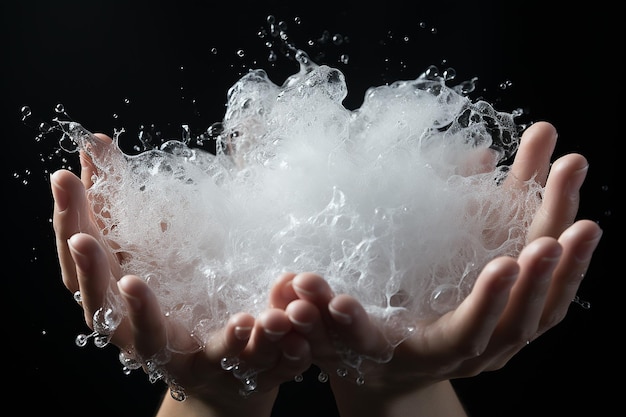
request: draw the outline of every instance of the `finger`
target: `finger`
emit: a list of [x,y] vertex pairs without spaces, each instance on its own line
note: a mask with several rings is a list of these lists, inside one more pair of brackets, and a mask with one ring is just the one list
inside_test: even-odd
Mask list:
[[531,241],[541,236],[550,236],[556,238],[568,227],[573,223],[579,207],[579,191],[586,177],[588,169],[588,161],[580,154],[570,154],[559,159],[553,164],[545,186],[543,199],[530,227],[527,240]]
[[485,364],[485,369],[494,370],[502,368],[517,352],[535,338],[554,271],[559,261],[563,251],[561,246],[554,238],[542,237],[529,244],[521,253],[518,259],[520,270],[519,276],[511,291],[509,301],[495,330],[487,348],[483,355],[483,361],[488,360]]
[[296,299],[288,304],[284,310],[291,323],[294,330],[301,334],[306,336],[309,341],[317,343],[317,342],[326,338],[326,333],[325,326],[322,320],[321,314],[317,306],[309,301],[300,299]]
[[311,349],[311,353],[313,357],[319,365],[331,363],[336,363],[338,356],[336,347],[334,341],[335,330],[328,327],[324,321],[318,307],[310,301],[298,299],[288,304],[285,310],[294,330],[300,335],[306,339]]
[[565,231],[558,240],[563,248],[563,254],[554,274],[552,284],[549,290],[539,328],[538,335],[543,333],[560,322],[565,316],[590,264],[593,253],[596,249],[602,237],[602,230],[595,222],[588,220],[580,220]]
[[108,259],[104,250],[94,237],[88,234],[81,233],[77,233],[68,240],[67,244],[74,263],[76,267],[77,276],[81,297],[81,302],[84,309],[85,319],[89,326],[94,327],[92,322],[94,313],[105,305],[111,279],[111,273],[109,268]]
[[[76,266],[77,279],[81,297],[81,304],[84,310],[85,321],[90,328],[94,328],[94,316],[99,309],[106,308],[119,308],[119,306],[111,306],[108,297],[112,295],[111,286],[113,279],[109,265],[109,257],[104,249],[95,238],[88,234],[78,233],[68,240],[68,249]],[[116,346],[124,347],[131,341],[126,321],[122,320],[112,336],[112,341]],[[115,314],[123,314],[120,310]]]
[[269,373],[269,380],[268,385],[272,387],[292,379],[306,371],[311,366],[312,360],[312,356],[310,346],[306,339],[300,335],[294,332],[288,332],[278,343],[278,348],[282,351],[282,355],[274,368]]
[[[335,360],[348,349],[352,352],[362,355],[379,358],[388,354],[390,346],[383,333],[377,324],[371,321],[369,315],[358,300],[348,295],[333,296],[333,292],[327,282],[320,276],[310,273],[302,273],[293,278],[293,288],[297,295],[301,298],[300,302],[293,302],[288,306],[287,313],[294,324],[294,328],[304,334],[310,344],[316,362],[327,362]],[[308,309],[305,303],[310,303]],[[321,363],[322,367],[328,364]]]
[[[89,189],[93,184],[93,176],[97,174],[97,168],[93,162],[91,156],[81,149],[79,154],[80,158],[81,170],[81,181],[83,182],[85,189]],[[97,133],[93,135],[94,137],[94,142],[100,142],[104,145],[112,144],[112,138],[104,134]],[[93,152],[97,150],[93,147],[89,147],[90,151]]]
[[[327,281],[317,274],[306,272],[295,276],[292,281],[292,288],[299,299],[307,302],[314,306],[314,309],[304,310],[302,316],[296,316],[294,322],[297,330],[301,332],[305,331],[314,351],[318,352],[325,352],[324,344],[324,339],[332,338],[336,334],[335,321],[331,315],[329,305],[333,298],[334,294]],[[293,315],[296,310],[293,305],[289,311]],[[306,326],[312,323],[312,328],[307,330]],[[305,326],[299,325],[299,323],[305,323]],[[301,305],[296,303],[295,306]]]
[[563,250],[561,246],[554,238],[542,237],[529,244],[520,254],[518,261],[521,269],[517,280],[511,291],[509,301],[491,341],[489,345],[500,344],[504,346],[491,346],[498,350],[506,345],[516,346],[534,338],[543,309],[554,271],[561,257]]
[[206,359],[206,369],[201,370],[201,372],[209,373],[215,369],[215,365],[225,358],[238,358],[242,353],[250,339],[255,325],[255,318],[248,313],[240,312],[230,317],[224,328],[208,341],[204,349]]
[[130,324],[130,329],[132,333],[133,345],[137,352],[142,358],[147,359],[151,358],[164,350],[167,344],[167,334],[163,316],[157,298],[144,281],[136,276],[129,275],[123,277],[117,282],[117,286],[122,297],[127,307],[128,316]]
[[506,186],[520,187],[527,181],[534,178],[539,183],[544,184],[548,174],[549,166],[552,154],[555,148],[557,137],[556,129],[550,123],[544,122],[536,122],[526,129],[522,135],[519,148],[516,153],[511,169],[510,173],[505,181]]
[[390,347],[381,330],[375,323],[371,321],[367,312],[358,300],[346,294],[334,297],[328,306],[329,311],[334,323],[338,339],[348,348],[360,354],[374,357],[378,357],[385,354]]
[[250,338],[254,327],[255,321],[254,317],[247,313],[240,312],[232,316],[228,321],[225,329],[223,350],[220,354],[221,357],[228,356],[237,356],[244,349]]
[[290,302],[298,298],[298,297],[293,288],[292,281],[296,274],[290,272],[286,272],[277,279],[270,290],[269,299],[270,307],[285,309]]
[[427,342],[425,347],[421,347],[429,355],[441,358],[451,357],[462,358],[472,358],[480,355],[484,352],[505,308],[509,298],[510,291],[519,274],[519,266],[514,259],[507,257],[501,257],[490,262],[484,267],[479,276],[470,295],[461,303],[457,309],[449,313],[422,330],[424,334],[423,340]]
[[270,308],[261,313],[254,323],[251,336],[242,353],[233,355],[237,363],[237,368],[233,369],[234,375],[244,383],[244,390],[257,390],[265,392],[274,389],[280,384],[293,378],[306,370],[311,364],[311,354],[309,345],[303,337],[292,331],[291,324],[284,311],[276,308]]
[[94,232],[84,188],[80,180],[72,172],[65,170],[61,170],[54,173],[51,177],[51,188],[54,199],[53,220],[57,251],[64,285],[73,293],[79,290],[75,265],[67,244],[68,239],[79,232],[92,233]]
[[268,369],[274,367],[282,355],[278,343],[291,329],[291,324],[287,316],[282,309],[271,308],[262,312],[257,318],[249,341],[240,358],[245,361],[248,365],[256,369]]
[[[80,152],[81,172],[81,180],[86,190],[88,190],[93,186],[96,176],[103,175],[98,170],[96,163],[94,163],[93,158],[98,158],[101,164],[106,163],[111,165],[115,163],[115,158],[111,156],[115,153],[119,158],[121,151],[112,145],[112,140],[109,136],[102,134],[95,134],[87,133],[90,135],[82,144],[83,147]],[[100,194],[92,194],[90,197],[90,203],[92,207],[92,211],[101,215],[106,215],[107,211],[101,209],[107,206],[107,200],[114,196],[104,196]],[[103,230],[104,226],[101,218],[96,216],[95,221],[99,228]]]
[[311,302],[319,308],[323,318],[325,319],[329,318],[327,306],[334,296],[333,292],[328,282],[318,275],[310,272],[305,272],[295,276],[292,281],[292,287],[298,297]]

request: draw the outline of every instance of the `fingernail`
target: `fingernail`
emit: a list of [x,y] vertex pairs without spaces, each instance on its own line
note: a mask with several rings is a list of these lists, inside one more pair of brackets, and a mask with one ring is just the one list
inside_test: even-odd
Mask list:
[[294,361],[302,359],[298,356],[293,356],[285,352],[283,352],[283,356],[288,359]]
[[62,212],[66,210],[68,206],[68,200],[67,195],[64,191],[53,178],[54,174],[50,174],[50,180],[54,201],[58,212]]
[[302,289],[300,286],[294,285],[292,282],[292,286],[294,290],[295,291],[302,294],[310,297],[314,297],[316,295],[312,292],[307,290]]
[[275,331],[267,329],[264,329],[265,336],[271,341],[276,341],[282,338],[286,333],[287,332]]
[[294,318],[290,315],[288,317],[291,323],[296,327],[299,332],[303,333],[307,333],[311,331],[313,325],[312,323],[299,321]]
[[570,178],[567,184],[566,189],[566,193],[576,195],[579,191],[586,177],[588,171],[589,165],[586,166],[577,170]]
[[134,311],[138,311],[142,306],[141,300],[131,295],[125,290],[126,281],[123,277],[117,284],[118,288],[124,299],[130,308]]
[[78,268],[84,271],[88,269],[90,265],[89,258],[76,249],[76,247],[73,242],[75,235],[67,240],[68,247],[72,255],[72,257]]
[[579,262],[586,262],[590,260],[602,236],[602,230],[596,237],[581,244],[575,251],[574,255]]
[[295,291],[293,287],[293,283],[290,281],[286,283],[285,283],[283,287],[281,289],[281,294],[283,298],[288,299],[292,299],[294,296]]
[[252,327],[238,326],[236,326],[234,330],[235,337],[238,339],[242,341],[247,341],[251,335]]
[[346,325],[348,325],[352,323],[352,319],[350,315],[344,313],[339,311],[334,308],[333,308],[332,304],[329,304],[329,310],[333,316],[334,319],[341,324]]
[[497,282],[496,288],[494,289],[497,291],[504,291],[510,289],[518,277],[518,273],[517,273],[503,277],[500,278]]

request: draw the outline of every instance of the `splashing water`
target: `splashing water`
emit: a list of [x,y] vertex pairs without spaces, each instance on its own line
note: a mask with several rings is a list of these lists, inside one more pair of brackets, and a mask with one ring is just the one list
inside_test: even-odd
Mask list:
[[[197,349],[236,312],[246,311],[255,315],[267,307],[268,294],[273,281],[284,271],[320,273],[336,293],[352,294],[360,301],[387,336],[389,351],[372,360],[389,361],[394,347],[407,338],[421,320],[439,316],[457,307],[470,291],[479,271],[489,260],[502,255],[517,255],[525,242],[525,231],[539,204],[543,189],[532,180],[524,187],[501,187],[507,172],[506,160],[517,150],[519,130],[512,114],[495,111],[486,101],[472,102],[464,93],[465,84],[450,88],[433,67],[416,79],[368,89],[361,107],[350,111],[341,104],[348,91],[340,70],[312,62],[302,50],[298,52],[299,71],[276,86],[262,69],[248,72],[229,90],[227,108],[217,136],[218,147],[215,154],[195,149],[180,141],[168,141],[158,148],[130,156],[118,147],[119,131],[111,144],[105,143],[75,122],[59,122],[67,138],[91,157],[99,171],[89,192],[97,220],[103,224],[102,237],[123,258],[122,271],[143,277],[158,296],[165,316],[184,325],[199,345],[191,348],[179,346],[176,340],[169,340],[168,350],[183,352]],[[362,360],[344,352],[347,367],[358,368]]]

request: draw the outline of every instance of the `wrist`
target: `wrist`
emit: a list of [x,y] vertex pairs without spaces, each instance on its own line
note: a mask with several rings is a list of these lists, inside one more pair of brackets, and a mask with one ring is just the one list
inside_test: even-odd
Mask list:
[[450,382],[446,380],[423,385],[416,385],[406,384],[400,385],[372,384],[368,385],[367,381],[362,385],[358,385],[352,381],[341,378],[331,378],[330,382],[341,417],[354,417],[366,415],[375,415],[389,417],[423,416],[434,417],[466,417],[467,415]]
[[169,390],[166,391],[157,413],[155,417],[176,417],[180,416],[191,417],[248,417],[252,415],[262,417],[270,417],[274,402],[278,393],[278,389],[274,389],[268,392],[258,393],[256,392],[247,397],[241,396],[236,393],[232,395],[205,397],[190,395],[183,401],[176,401],[170,394]]

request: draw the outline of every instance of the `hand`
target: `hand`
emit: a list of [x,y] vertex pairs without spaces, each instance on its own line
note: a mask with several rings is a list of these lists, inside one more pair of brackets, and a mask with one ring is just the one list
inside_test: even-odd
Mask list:
[[[172,355],[158,370],[163,372],[175,395],[179,394],[177,387],[182,387],[187,398],[184,402],[175,401],[169,394],[165,397],[158,416],[177,415],[247,415],[269,416],[280,384],[305,371],[310,365],[310,350],[307,341],[292,330],[292,326],[283,310],[268,308],[256,318],[244,312],[233,315],[223,329],[212,336],[204,346],[198,346],[194,353]],[[87,325],[93,329],[94,315],[104,304],[109,290],[118,293],[124,301],[126,313],[109,340],[124,352],[132,349],[132,353],[144,359],[144,371],[151,372],[146,359],[159,358],[165,350],[167,335],[176,334],[176,340],[193,347],[197,342],[163,315],[155,295],[144,281],[135,275],[121,276],[119,261],[102,239],[98,224],[94,221],[86,190],[92,186],[91,179],[95,169],[88,157],[81,153],[81,178],[66,170],[57,171],[50,177],[55,204],[53,218],[58,254],[64,285],[73,293],[79,291]],[[238,358],[252,374],[237,377],[221,368],[221,360],[228,357]],[[251,388],[247,383],[258,384],[253,395],[244,399],[237,392]],[[104,147],[111,144],[111,139],[103,135],[96,135]]]
[[[517,259],[503,256],[488,263],[481,272],[470,295],[456,309],[435,320],[418,323],[415,332],[395,349],[392,359],[387,363],[363,367],[365,382],[361,387],[353,383],[354,377],[342,378],[334,371],[345,367],[335,347],[338,342],[355,353],[374,357],[387,347],[385,339],[357,300],[346,294],[335,295],[322,277],[309,273],[286,276],[270,297],[274,307],[284,308],[295,329],[310,341],[314,363],[328,372],[339,410],[344,417],[355,415],[405,415],[418,407],[423,410],[432,410],[434,415],[466,415],[453,396],[448,380],[476,375],[482,372],[501,368],[518,352],[530,342],[556,325],[564,318],[580,284],[602,233],[598,225],[588,219],[574,222],[579,202],[579,190],[587,173],[587,161],[581,155],[572,154],[559,158],[550,168],[550,159],[556,143],[556,132],[551,124],[536,123],[525,131],[510,174],[502,186],[509,187],[524,187],[524,182],[533,177],[545,186],[545,195],[528,231],[528,243]],[[451,399],[447,407],[435,404],[446,398]]]

